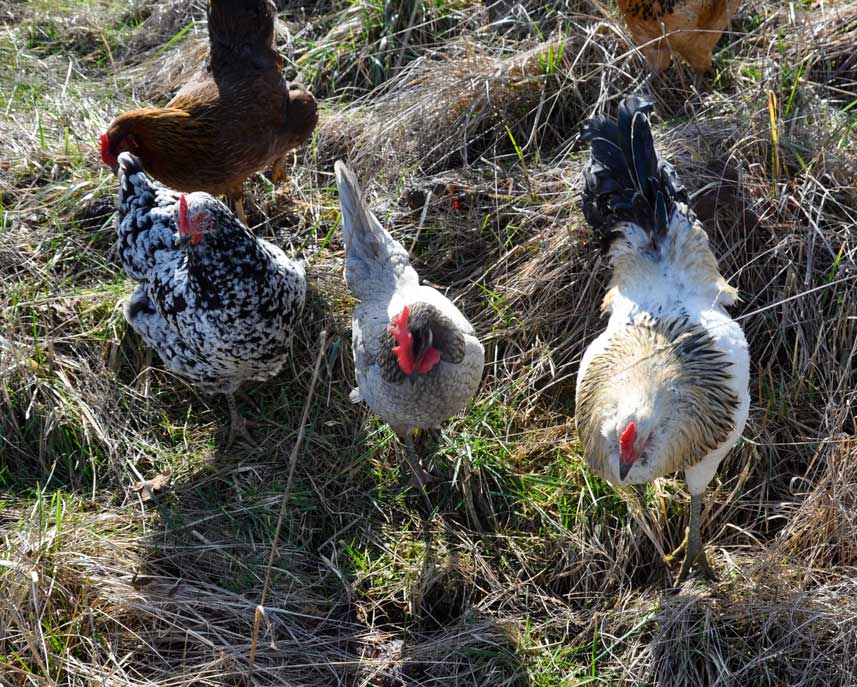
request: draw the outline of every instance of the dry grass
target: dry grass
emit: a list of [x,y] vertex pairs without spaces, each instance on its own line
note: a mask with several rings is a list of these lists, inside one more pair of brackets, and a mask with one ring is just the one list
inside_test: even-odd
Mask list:
[[[204,3],[95,0],[60,5],[33,0],[3,7],[0,148],[0,685],[245,685],[253,624],[321,328],[330,335],[276,556],[252,683],[275,685],[482,685],[544,687],[583,684],[742,685],[853,685],[857,680],[857,456],[854,415],[857,350],[857,4],[745,2],[719,47],[713,77],[702,83],[683,67],[652,78],[607,5],[593,0],[478,4],[470,0],[285,4],[278,35],[290,65],[323,99],[319,131],[295,159],[289,184],[275,192],[261,175],[249,187],[248,212],[258,231],[308,258],[313,289],[289,369],[272,382],[251,390],[262,448],[223,451],[219,423],[226,409],[168,373],[127,327],[116,304],[132,290],[112,254],[114,179],[99,163],[93,141],[117,112],[139,104],[164,102],[205,53]],[[656,138],[687,184],[726,275],[744,296],[736,311],[753,349],[752,406],[744,441],[726,459],[709,491],[703,529],[722,583],[673,589],[657,553],[677,546],[686,523],[682,480],[662,480],[645,490],[647,538],[618,494],[584,469],[573,427],[574,381],[581,354],[603,324],[598,308],[607,274],[579,212],[582,119],[639,89],[657,100]],[[342,252],[331,166],[339,156],[349,160],[370,188],[373,206],[412,253],[424,280],[447,287],[485,340],[489,362],[482,389],[466,416],[449,423],[435,463],[447,479],[431,490],[432,514],[406,484],[391,432],[350,402],[350,299],[341,280]],[[161,474],[168,488],[151,494],[134,486]],[[775,94],[777,138],[772,136],[767,93]]]

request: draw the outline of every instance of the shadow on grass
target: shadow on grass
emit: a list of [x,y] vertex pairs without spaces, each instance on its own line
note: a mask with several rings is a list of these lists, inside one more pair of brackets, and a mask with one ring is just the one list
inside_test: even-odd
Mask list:
[[[400,485],[405,476],[396,471],[396,451],[388,433],[364,431],[364,411],[355,408],[344,399],[350,388],[341,356],[351,354],[334,336],[309,414],[304,443],[300,451],[286,515],[270,571],[270,584],[256,657],[255,681],[259,684],[377,684],[381,685],[460,684],[462,679],[477,679],[480,684],[528,685],[506,629],[456,595],[455,586],[432,583],[416,608],[406,600],[433,558],[422,538],[422,517],[414,511],[418,496]],[[216,676],[223,684],[245,684],[255,609],[260,600],[288,472],[289,455],[298,430],[311,370],[308,365],[293,370],[293,378],[253,389],[266,430],[260,449],[238,446],[228,451],[218,448],[207,462],[144,507],[157,513],[143,547],[142,565],[133,583],[140,596],[127,604],[137,617],[134,625],[143,645],[128,660],[151,680],[164,675]],[[304,362],[308,357],[302,350],[294,358]]]

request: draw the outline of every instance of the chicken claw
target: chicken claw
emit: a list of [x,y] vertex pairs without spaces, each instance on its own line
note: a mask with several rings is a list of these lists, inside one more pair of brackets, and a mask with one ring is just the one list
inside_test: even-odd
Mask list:
[[239,413],[234,394],[226,394],[228,404],[230,413],[230,427],[228,437],[225,445],[225,449],[231,449],[237,438],[241,438],[244,442],[254,448],[258,448],[258,442],[250,432],[248,427],[250,422]]

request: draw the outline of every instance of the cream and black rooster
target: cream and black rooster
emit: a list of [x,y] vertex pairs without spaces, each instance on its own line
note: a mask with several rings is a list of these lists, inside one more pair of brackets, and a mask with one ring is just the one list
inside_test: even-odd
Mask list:
[[303,264],[289,259],[280,248],[253,235],[220,201],[206,193],[179,194],[148,178],[138,158],[123,152],[118,159],[119,193],[117,249],[125,272],[140,284],[125,305],[125,318],[138,334],[157,351],[167,368],[193,381],[203,392],[225,394],[229,402],[231,421],[228,445],[238,433],[248,438],[244,421],[238,413],[233,395],[243,381],[263,381],[276,375],[286,361],[290,333],[302,310],[306,289]]
[[366,205],[355,176],[342,162],[336,162],[335,171],[340,200],[346,257],[345,276],[348,287],[360,301],[352,316],[353,347],[357,386],[352,393],[353,402],[365,401],[406,443],[409,462],[421,486],[426,476],[415,455],[413,436],[416,430],[437,428],[447,419],[463,410],[478,388],[484,364],[484,350],[469,322],[453,303],[434,288],[421,284],[405,250],[382,226]]
[[577,382],[576,421],[588,465],[614,486],[643,483],[678,471],[684,471],[691,499],[690,517],[679,581],[684,580],[692,567],[713,578],[700,535],[701,498],[723,458],[741,435],[748,413],[749,354],[742,328],[724,310],[737,299],[737,292],[720,273],[703,227],[687,204],[686,195],[673,168],[656,154],[648,118],[652,103],[633,95],[620,104],[617,121],[595,116],[583,127],[592,155],[584,174],[583,213],[610,257],[614,274],[602,308],[611,315],[606,330],[590,344],[581,363]]

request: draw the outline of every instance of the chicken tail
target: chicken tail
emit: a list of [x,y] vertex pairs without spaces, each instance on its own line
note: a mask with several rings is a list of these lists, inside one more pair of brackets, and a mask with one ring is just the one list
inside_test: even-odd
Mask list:
[[275,38],[276,4],[271,0],[210,0],[207,14],[211,61],[214,74],[225,68],[234,68],[236,61],[240,64],[250,64],[259,69],[273,68],[281,69],[285,62],[277,51]]
[[142,162],[137,156],[127,152],[119,154],[117,175],[119,179],[119,191],[118,196],[120,216],[128,212],[136,197],[145,192],[153,193],[154,189],[151,182],[146,175]]
[[394,284],[404,277],[417,279],[416,274],[410,266],[408,254],[401,245],[383,227],[367,206],[355,175],[343,162],[337,161],[334,166],[342,217],[342,224],[346,257],[345,277],[350,290],[359,298],[363,299],[383,284]]
[[670,220],[677,201],[687,203],[686,193],[673,167],[667,162],[659,157],[655,149],[648,117],[654,102],[639,96],[629,96],[620,104],[616,121],[600,115],[592,118],[584,125],[582,137],[589,143],[592,155],[584,173],[583,214],[600,240],[602,249],[606,251],[620,232],[616,231],[616,224],[623,222],[631,222],[643,228],[655,248],[666,238]]
[[175,238],[175,225],[172,219],[173,209],[178,200],[175,194],[152,180],[146,175],[140,159],[128,152],[122,152],[117,160],[117,174],[119,181],[117,235],[117,249],[125,272],[132,278],[140,281],[146,280],[155,264],[155,255],[160,251],[174,250]]
[[614,267],[613,286],[637,279],[647,279],[650,272],[647,267],[652,261],[669,263],[668,272],[679,275],[678,282],[715,302],[726,305],[736,301],[737,292],[722,276],[702,225],[687,205],[687,194],[673,167],[657,155],[648,118],[653,102],[640,96],[629,96],[620,104],[616,121],[599,115],[584,124],[583,139],[590,144],[591,158],[585,170],[582,203],[583,214],[600,241],[602,250],[610,254]]

